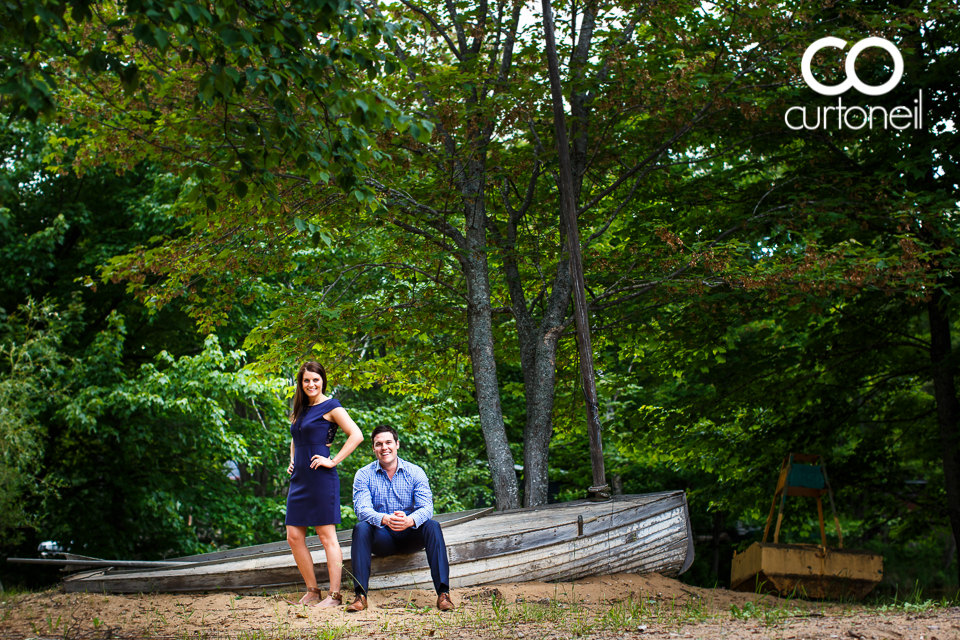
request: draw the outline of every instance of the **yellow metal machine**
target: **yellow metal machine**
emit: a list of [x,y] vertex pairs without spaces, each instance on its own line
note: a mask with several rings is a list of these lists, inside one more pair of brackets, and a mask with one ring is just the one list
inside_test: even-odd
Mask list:
[[[731,574],[731,588],[740,591],[761,591],[811,598],[861,598],[871,591],[882,578],[882,557],[864,550],[844,549],[842,535],[825,466],[820,455],[789,454],[783,461],[762,542],[753,544],[742,553],[734,555]],[[779,544],[779,535],[787,496],[816,498],[822,545],[804,544]],[[822,500],[824,494],[829,498],[840,546],[834,548],[827,547]],[[778,500],[780,505],[778,510],[772,544],[767,541]]]

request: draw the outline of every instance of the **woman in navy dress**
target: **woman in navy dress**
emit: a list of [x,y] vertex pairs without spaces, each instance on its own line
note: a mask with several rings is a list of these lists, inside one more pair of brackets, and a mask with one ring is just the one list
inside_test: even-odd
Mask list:
[[[361,431],[337,400],[326,396],[327,380],[324,368],[318,362],[308,361],[299,369],[291,422],[290,464],[288,470],[291,480],[287,501],[286,519],[287,539],[299,570],[307,587],[307,592],[299,603],[323,607],[335,607],[342,603],[340,592],[342,568],[342,554],[336,535],[336,525],[341,522],[340,505],[340,483],[335,467],[349,455],[363,439]],[[321,591],[317,586],[312,556],[305,543],[307,527],[314,527],[324,547],[330,581],[330,592],[327,598],[320,600]],[[347,434],[346,442],[335,455],[331,455],[329,447],[333,442],[338,427]]]

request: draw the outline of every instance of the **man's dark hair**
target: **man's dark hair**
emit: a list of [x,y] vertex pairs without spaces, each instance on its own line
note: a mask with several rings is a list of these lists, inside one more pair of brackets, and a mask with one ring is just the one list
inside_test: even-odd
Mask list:
[[398,433],[393,427],[385,424],[381,424],[374,428],[371,435],[371,441],[376,438],[377,435],[387,432],[391,433],[395,442],[399,442]]

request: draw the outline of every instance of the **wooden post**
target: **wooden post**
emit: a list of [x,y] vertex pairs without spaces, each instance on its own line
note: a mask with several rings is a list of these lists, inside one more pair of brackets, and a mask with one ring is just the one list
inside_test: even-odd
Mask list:
[[566,128],[558,61],[554,31],[554,22],[550,0],[542,0],[544,31],[554,117],[560,174],[559,180],[562,214],[566,227],[570,266],[573,279],[574,309],[577,332],[580,366],[585,399],[593,478],[593,485],[588,491],[588,497],[592,500],[602,501],[610,499],[610,489],[606,482],[601,440],[598,401],[596,390],[589,322],[585,297],[585,288],[573,188],[573,181]]
[[823,514],[822,501],[821,497],[817,496],[816,498],[818,513],[822,545],[823,547],[827,547],[827,544],[825,534],[825,527]]

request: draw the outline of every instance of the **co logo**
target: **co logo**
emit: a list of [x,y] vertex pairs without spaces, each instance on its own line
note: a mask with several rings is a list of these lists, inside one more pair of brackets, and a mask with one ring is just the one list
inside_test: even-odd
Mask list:
[[[809,87],[821,95],[832,96],[841,94],[853,87],[865,95],[874,96],[882,95],[892,90],[898,83],[902,76],[904,68],[903,58],[897,48],[888,40],[877,37],[872,37],[864,39],[855,44],[849,51],[845,62],[846,80],[838,85],[831,86],[823,85],[813,78],[810,67],[812,59],[819,50],[826,47],[834,47],[842,50],[846,46],[847,42],[839,38],[833,37],[825,37],[814,42],[806,50],[802,58],[801,65],[802,77]],[[864,84],[856,75],[855,63],[858,55],[866,48],[877,47],[884,49],[892,56],[894,63],[894,69],[892,77],[882,85],[876,86]]]

